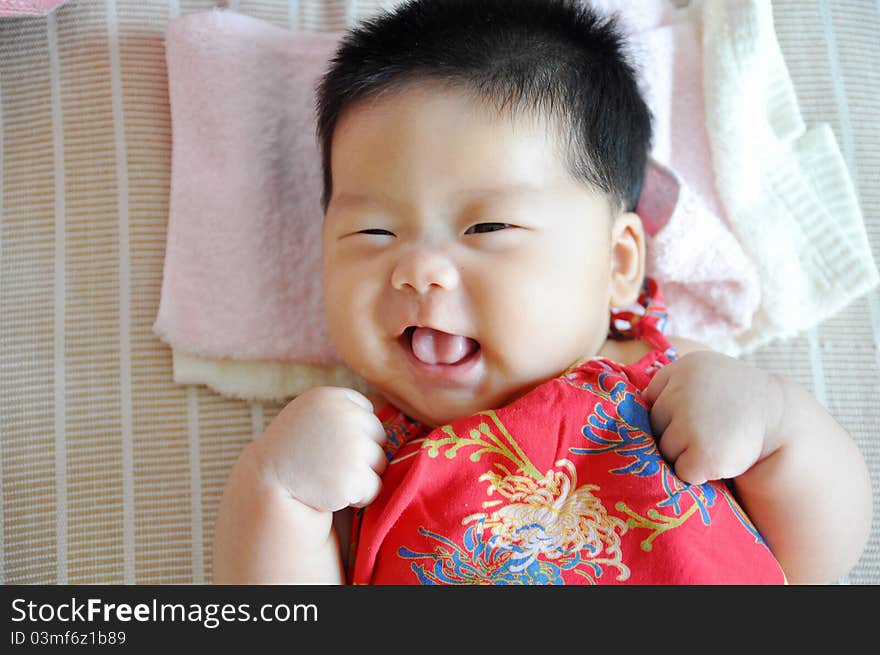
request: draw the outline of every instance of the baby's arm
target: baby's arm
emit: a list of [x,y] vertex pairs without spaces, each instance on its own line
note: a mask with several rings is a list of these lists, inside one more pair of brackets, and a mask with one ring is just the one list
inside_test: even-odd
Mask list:
[[345,583],[345,575],[339,541],[347,542],[347,535],[338,535],[333,524],[345,531],[350,506],[364,506],[378,494],[386,461],[381,445],[385,438],[382,424],[373,413],[370,401],[352,389],[324,387],[310,390],[287,405],[260,437],[244,448],[233,468],[223,493],[215,529],[213,573],[216,584],[254,584]]
[[226,484],[218,513],[213,544],[213,580],[215,584],[288,584],[301,583],[342,584],[345,580],[337,537],[332,527],[332,513],[318,511],[295,499],[281,486],[261,474],[254,451],[255,443],[250,443],[241,453]]
[[767,434],[766,456],[734,480],[735,489],[744,507],[767,540],[786,572],[790,582],[816,583],[833,582],[850,570],[861,556],[870,530],[872,509],[871,486],[865,461],[851,437],[805,389],[791,382],[777,378],[780,386],[778,417]]
[[687,482],[700,483],[708,479],[731,478],[739,500],[768,543],[792,583],[831,583],[850,570],[860,557],[870,529],[872,508],[871,487],[866,465],[853,439],[806,390],[794,383],[718,353],[702,351],[693,343],[683,349],[679,348],[680,359],[659,371],[644,394],[652,404],[651,419],[663,455],[675,465],[676,474]]

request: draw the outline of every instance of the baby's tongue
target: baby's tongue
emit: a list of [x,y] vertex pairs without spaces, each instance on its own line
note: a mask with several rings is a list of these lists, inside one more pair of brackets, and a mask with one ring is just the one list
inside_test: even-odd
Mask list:
[[412,349],[415,356],[420,360],[429,364],[453,364],[460,361],[472,353],[476,347],[476,342],[468,337],[450,334],[425,327],[417,327],[414,331],[412,337]]

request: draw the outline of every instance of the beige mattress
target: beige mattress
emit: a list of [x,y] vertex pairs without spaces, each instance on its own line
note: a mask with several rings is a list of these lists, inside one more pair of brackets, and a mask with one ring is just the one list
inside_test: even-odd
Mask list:
[[[73,0],[47,18],[0,19],[0,481],[0,583],[209,583],[213,522],[225,477],[242,445],[260,433],[281,406],[226,399],[204,388],[173,384],[171,350],[151,332],[159,301],[168,207],[171,136],[162,34],[168,18],[221,5],[291,28],[336,31],[382,2],[295,0],[253,2]],[[773,4],[777,32],[807,123],[828,122],[834,130],[858,192],[875,261],[880,258],[880,6],[876,1],[779,0]],[[805,384],[857,439],[872,470],[876,500],[880,474],[880,291],[875,290],[839,315],[797,339],[767,347],[745,359]],[[880,523],[876,521],[869,545],[847,581],[853,583],[880,583]]]

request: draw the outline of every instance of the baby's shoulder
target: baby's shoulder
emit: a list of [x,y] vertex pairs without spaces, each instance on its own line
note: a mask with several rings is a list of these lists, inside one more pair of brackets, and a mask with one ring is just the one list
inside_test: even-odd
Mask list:
[[[609,339],[600,351],[599,356],[624,366],[630,366],[637,363],[654,350],[654,346],[643,340],[639,339],[615,340]],[[679,358],[691,352],[705,350],[713,350],[700,342],[680,337],[668,337],[667,341],[675,350]]]

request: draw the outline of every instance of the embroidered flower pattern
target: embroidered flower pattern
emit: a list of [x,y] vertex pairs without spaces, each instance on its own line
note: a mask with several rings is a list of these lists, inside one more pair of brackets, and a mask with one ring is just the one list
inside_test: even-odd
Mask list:
[[[496,494],[505,500],[493,499],[483,503],[483,509],[496,509],[463,517],[462,525],[473,524],[466,532],[466,548],[451,549],[452,542],[423,528],[419,531],[447,546],[432,553],[418,553],[408,548],[401,548],[398,555],[410,559],[429,559],[434,563],[433,574],[438,580],[459,579],[466,570],[470,579],[482,570],[484,582],[505,580],[516,581],[541,579],[551,584],[558,576],[552,573],[558,570],[573,570],[591,582],[602,575],[604,566],[616,567],[618,582],[627,579],[630,573],[622,558],[619,536],[627,530],[626,521],[609,515],[594,492],[600,489],[595,485],[577,486],[577,472],[573,463],[565,458],[556,462],[557,470],[552,469],[542,476],[531,463],[495,413],[491,411],[483,413],[492,420],[495,429],[484,421],[465,438],[459,438],[448,425],[442,430],[447,436],[435,440],[427,439],[422,445],[434,458],[445,448],[446,457],[455,457],[461,448],[474,447],[469,459],[476,462],[487,452],[503,455],[516,467],[513,471],[500,462],[477,479],[488,483],[487,494],[490,498]],[[413,569],[422,580],[432,580],[424,566],[413,565]]]
[[592,493],[600,488],[594,484],[577,487],[577,472],[573,463],[564,459],[555,463],[564,470],[550,470],[540,479],[511,473],[501,464],[496,465],[502,473],[491,471],[480,476],[479,481],[489,481],[487,493],[491,496],[495,491],[509,502],[488,515],[480,514],[465,518],[464,522],[476,519],[483,521],[484,528],[489,529],[499,546],[511,549],[515,554],[512,558],[511,571],[521,570],[531,565],[540,555],[549,560],[566,560],[575,557],[585,557],[594,563],[611,565],[619,570],[618,580],[629,578],[629,569],[621,562],[620,535],[628,528],[623,520],[608,515],[600,500]]

